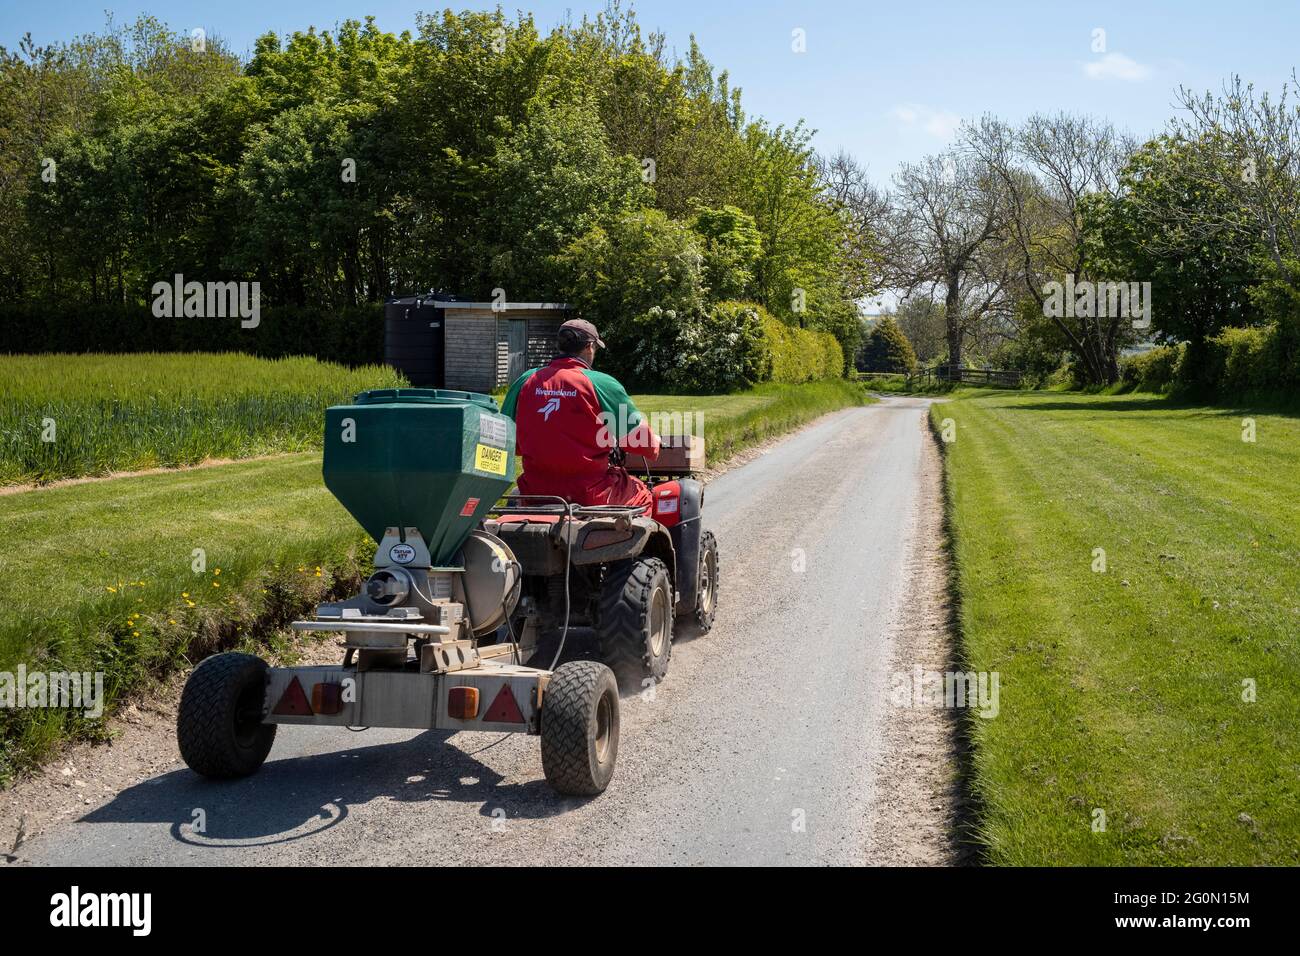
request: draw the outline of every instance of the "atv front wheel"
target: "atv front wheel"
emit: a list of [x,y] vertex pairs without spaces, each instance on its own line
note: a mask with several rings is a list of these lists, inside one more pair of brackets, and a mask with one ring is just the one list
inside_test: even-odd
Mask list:
[[239,653],[222,653],[203,660],[189,677],[182,694],[177,719],[177,736],[181,756],[189,767],[204,776],[219,779],[240,778],[254,773],[265,762],[275,738],[276,725],[262,723],[262,711],[267,679],[268,665],[256,656]]
[[602,658],[621,680],[637,687],[662,680],[666,674],[671,654],[673,618],[673,595],[668,571],[665,563],[655,557],[615,563],[608,568],[600,596],[596,628]]
[[712,531],[705,531],[701,539],[697,592],[695,607],[691,620],[698,634],[705,634],[712,628],[716,614],[719,581],[718,572],[718,548],[716,539]]
[[593,796],[604,791],[613,775],[617,755],[620,725],[618,688],[613,673],[602,663],[584,660],[565,663],[554,672],[544,691],[541,718],[541,757],[545,778],[554,790],[564,795]]

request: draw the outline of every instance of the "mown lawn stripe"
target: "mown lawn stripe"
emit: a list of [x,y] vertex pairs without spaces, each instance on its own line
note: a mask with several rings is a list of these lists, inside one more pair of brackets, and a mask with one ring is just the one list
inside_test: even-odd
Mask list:
[[[1290,688],[1300,670],[1294,639],[1297,627],[1296,512],[1292,496],[1279,494],[1300,463],[1295,420],[1260,414],[1260,430],[1271,444],[1198,484],[1196,473],[1236,454],[1241,431],[1218,410],[1177,409],[1145,398],[1096,400],[1083,396],[963,396],[933,413],[960,422],[948,459],[963,639],[973,667],[1001,670],[1004,701],[999,719],[975,722],[975,780],[984,804],[983,835],[994,863],[1295,863],[1300,825],[1300,749],[1287,731],[1300,715]],[[1091,572],[1091,548],[1107,548],[1107,574]],[[1255,679],[1259,697],[1252,705],[1240,699],[1243,678]],[[1107,831],[1093,832],[1092,812],[1106,810]]]

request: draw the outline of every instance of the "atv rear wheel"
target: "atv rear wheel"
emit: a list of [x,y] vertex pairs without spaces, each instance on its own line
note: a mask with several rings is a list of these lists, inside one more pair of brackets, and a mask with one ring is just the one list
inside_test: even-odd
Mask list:
[[541,756],[545,779],[558,793],[579,796],[594,796],[604,791],[613,775],[617,755],[620,725],[617,681],[608,667],[595,661],[573,661],[560,666],[553,674],[544,691],[541,718]]
[[705,634],[712,628],[716,614],[719,579],[718,574],[718,549],[716,539],[712,531],[705,531],[701,539],[696,602],[694,611],[691,619],[698,634]]
[[209,778],[230,779],[251,775],[265,762],[275,738],[276,725],[261,723],[268,665],[257,656],[239,653],[222,653],[203,660],[189,677],[182,694],[177,719],[177,737],[182,758],[191,769]]
[[602,658],[621,680],[637,687],[662,680],[666,674],[671,654],[673,615],[673,595],[668,571],[665,563],[655,557],[615,563],[608,568],[600,596],[596,626]]

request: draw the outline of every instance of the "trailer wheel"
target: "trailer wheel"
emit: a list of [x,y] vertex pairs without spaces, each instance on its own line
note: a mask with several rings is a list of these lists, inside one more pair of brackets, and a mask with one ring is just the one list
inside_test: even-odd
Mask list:
[[692,619],[697,634],[705,634],[712,628],[716,614],[719,581],[718,570],[718,548],[716,538],[712,531],[705,531],[701,539],[701,549],[698,574],[698,591]]
[[545,778],[554,790],[564,795],[593,796],[604,791],[613,775],[617,754],[620,728],[618,687],[614,676],[608,667],[596,661],[574,661],[561,665],[554,673],[544,691],[541,719],[541,757]]
[[189,767],[203,776],[218,779],[231,779],[247,776],[258,770],[267,758],[276,734],[276,725],[261,723],[268,665],[257,656],[239,653],[223,653],[205,659],[195,669],[184,687],[177,717],[177,735],[181,756]]
[[658,558],[642,558],[610,565],[600,596],[596,626],[602,658],[620,679],[635,687],[662,680],[667,673],[671,652],[673,620],[673,596],[667,566]]

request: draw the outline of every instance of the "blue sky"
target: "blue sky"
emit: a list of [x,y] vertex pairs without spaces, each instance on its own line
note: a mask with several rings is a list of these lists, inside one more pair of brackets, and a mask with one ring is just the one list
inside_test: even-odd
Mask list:
[[[875,179],[884,183],[899,162],[917,159],[947,144],[958,121],[989,112],[1014,120],[1036,111],[1064,109],[1106,116],[1140,137],[1160,129],[1171,114],[1176,87],[1216,88],[1234,71],[1263,88],[1277,90],[1300,59],[1300,4],[1182,0],[1178,2],[1087,2],[968,0],[964,2],[785,2],[709,3],[702,0],[635,3],[642,26],[662,30],[679,51],[695,33],[706,56],[743,88],[748,111],[788,124],[802,118],[819,131],[815,144],[827,153],[844,147],[864,161]],[[122,22],[149,11],[185,33],[197,25],[223,37],[238,51],[250,50],[255,37],[269,28],[282,32],[374,14],[380,26],[394,32],[413,26],[417,9],[490,8],[496,4],[403,2],[396,0],[224,0],[139,3],[108,0],[59,0],[42,4],[6,2],[0,5],[0,43],[12,48],[25,31],[44,43],[101,28],[106,7]],[[504,6],[532,10],[542,28],[601,9],[604,1],[537,0]],[[792,51],[792,30],[805,30],[806,53]],[[1095,29],[1105,30],[1105,53],[1092,52]]]

